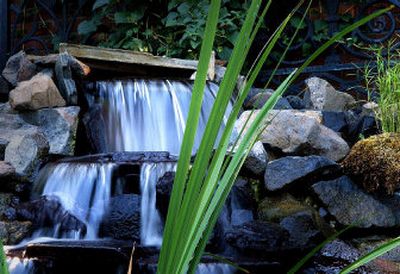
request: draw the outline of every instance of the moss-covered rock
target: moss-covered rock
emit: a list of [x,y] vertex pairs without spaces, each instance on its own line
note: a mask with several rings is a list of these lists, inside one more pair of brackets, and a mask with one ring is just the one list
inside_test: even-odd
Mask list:
[[343,166],[345,173],[352,177],[358,183],[364,187],[367,191],[371,192],[383,190],[390,194],[400,187],[400,133],[385,133],[380,135],[376,135],[356,143],[349,154],[343,162]]

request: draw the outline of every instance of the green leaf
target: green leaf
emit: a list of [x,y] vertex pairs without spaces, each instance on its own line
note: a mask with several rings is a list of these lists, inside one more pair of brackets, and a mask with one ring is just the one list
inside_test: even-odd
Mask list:
[[2,240],[0,240],[0,273],[3,274],[9,274],[8,267],[5,254],[4,255],[4,250]]
[[97,30],[97,25],[94,20],[86,20],[84,21],[83,21],[79,24],[77,29],[79,34],[82,35],[89,35],[93,33]]
[[178,9],[177,9],[180,14],[184,15],[188,13],[190,9],[190,5],[186,2],[183,3],[178,6]]
[[143,18],[144,14],[143,10],[134,10],[136,11],[128,12],[116,12],[114,15],[114,19],[116,24],[135,23],[136,23]]
[[93,5],[92,9],[93,11],[101,7],[109,4],[110,2],[110,0],[96,0],[94,4]]
[[179,23],[177,21],[178,13],[174,12],[170,12],[164,20],[166,28],[167,27],[175,26]]

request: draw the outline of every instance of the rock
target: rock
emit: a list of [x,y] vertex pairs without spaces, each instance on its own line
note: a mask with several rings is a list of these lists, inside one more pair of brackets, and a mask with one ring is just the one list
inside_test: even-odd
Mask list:
[[[322,125],[322,112],[312,111],[284,110],[274,110],[270,111],[264,124],[266,128],[261,134],[259,139],[263,143],[280,150],[284,153],[288,154],[304,156],[311,155],[317,155],[324,156],[330,160],[337,161],[345,157],[349,151],[349,147],[345,141],[336,133],[330,129]],[[235,124],[235,130],[239,133],[250,115],[251,111],[244,111]],[[244,134],[259,112],[255,111],[245,129]]]
[[27,220],[31,222],[35,228],[52,227],[59,226],[58,232],[61,235],[73,231],[81,231],[84,235],[86,232],[86,227],[85,223],[80,220],[76,217],[67,211],[66,211],[57,197],[42,196],[38,199],[19,205],[17,209],[17,215],[20,220]]
[[286,99],[294,110],[295,109],[301,110],[306,108],[304,101],[299,97],[294,95],[290,95],[285,97]]
[[377,103],[373,102],[369,102],[362,105],[362,111],[361,116],[370,116],[375,117],[375,115],[379,110],[379,105]]
[[364,140],[362,140],[355,144],[347,157],[342,163],[345,173],[352,177],[365,189],[370,192],[383,190],[390,194],[400,187],[400,169],[399,165],[400,161],[400,133],[385,133],[380,135],[376,135]]
[[26,81],[32,78],[36,73],[36,66],[28,60],[24,51],[21,51],[16,54],[10,57],[2,73],[3,77],[15,87],[19,82]]
[[10,92],[10,96],[9,100],[12,107],[17,110],[36,110],[42,108],[48,107],[65,106],[65,101],[60,94],[56,86],[51,78],[44,74],[39,73],[29,80],[28,81],[20,82],[16,88]]
[[255,209],[254,206],[256,203],[256,199],[255,194],[252,187],[251,182],[248,178],[238,177],[235,183],[232,188],[230,195],[231,199],[232,207],[238,209],[247,209],[251,210]]
[[[325,273],[329,274],[338,273],[344,268],[358,259],[361,255],[359,251],[353,247],[346,243],[340,240],[336,239],[331,242],[326,244],[312,259],[310,266],[302,272],[307,274],[320,273]],[[358,268],[356,273],[373,273],[367,267],[363,266]]]
[[314,220],[313,211],[302,211],[304,212],[299,212],[281,219],[283,220],[278,224],[283,228],[289,233],[289,238],[287,241],[286,246],[295,249],[306,249],[318,245],[324,238],[322,234],[315,224]]
[[253,221],[253,213],[251,210],[241,209],[233,209],[231,215],[231,224],[234,226],[239,226],[246,223]]
[[352,225],[363,228],[376,227],[393,227],[396,223],[396,218],[392,211],[386,206],[369,195],[364,192],[358,187],[346,176],[343,176],[335,180],[318,182],[312,186],[313,190],[324,205],[326,206],[329,213],[335,217],[337,221],[343,225]]
[[267,197],[263,199],[259,205],[258,210],[258,216],[261,221],[279,222],[286,217],[302,212],[310,212],[314,209],[305,204],[304,204],[297,200],[292,196],[287,193],[276,197]]
[[347,117],[345,113],[343,112],[324,111],[322,112],[323,118],[323,124],[327,127],[331,129],[336,132],[344,132],[347,130],[348,126],[346,118]]
[[113,197],[110,202],[109,209],[104,218],[102,223],[100,232],[102,237],[111,237],[115,239],[140,241],[140,196],[135,194],[125,194]]
[[21,242],[21,241],[29,236],[32,230],[32,225],[29,221],[21,222],[16,221],[10,222],[1,222],[0,220],[0,239],[2,239],[3,243],[7,245],[15,245]]
[[16,175],[16,172],[14,167],[9,163],[4,161],[0,161],[0,191],[9,192],[20,192],[17,190],[24,190],[20,188],[24,186],[20,184],[20,183]]
[[56,76],[59,88],[63,98],[65,99],[68,105],[77,105],[78,98],[76,85],[74,80],[73,80],[70,62],[70,55],[66,53],[61,53],[58,58],[55,66]]
[[12,207],[13,195],[14,194],[8,193],[0,193],[0,220],[9,220],[8,216],[11,217],[8,213]]
[[304,97],[305,102],[307,107],[315,110],[338,111],[342,111],[346,110],[355,103],[354,99],[351,95],[341,92],[335,90],[335,88],[326,81],[320,78],[316,77],[312,77],[305,81],[308,89]]
[[71,107],[67,107],[47,109],[43,109],[33,112],[26,112],[20,115],[25,121],[40,128],[49,142],[50,148],[49,153],[52,154],[73,156],[75,148],[75,142],[78,124],[78,117],[80,108],[76,106]]
[[[248,100],[244,105],[245,109],[261,109],[272,95],[273,91],[267,90],[266,90],[255,95]],[[274,107],[274,109],[292,109],[291,105],[290,104],[287,100],[286,98],[280,98]]]
[[292,186],[292,187],[301,180],[305,180],[310,181],[310,178],[323,176],[339,170],[339,165],[325,157],[312,155],[314,156],[299,157],[297,156],[288,156],[269,162],[266,169],[264,177],[265,187],[270,191],[274,191],[279,190],[285,187]]
[[9,142],[7,140],[0,138],[0,161],[4,160],[4,156],[6,147],[7,146]]
[[167,172],[157,181],[156,188],[156,204],[157,208],[160,212],[161,216],[165,219],[167,215],[168,205],[169,207],[169,201],[172,191],[173,184],[175,177],[175,172]]
[[10,90],[8,82],[0,75],[0,102],[7,102],[8,100],[9,92]]
[[3,180],[6,178],[11,177],[15,174],[15,168],[9,163],[4,161],[0,161],[0,179]]
[[98,153],[103,153],[107,152],[107,146],[106,137],[104,134],[106,131],[106,126],[105,122],[101,113],[102,111],[102,107],[100,104],[96,104],[90,108],[84,115],[82,120],[84,124],[87,138],[91,146],[92,151]]
[[227,243],[236,248],[241,252],[247,255],[253,254],[257,254],[258,256],[267,255],[268,251],[269,253],[278,251],[282,245],[282,244],[288,237],[287,231],[282,228],[277,224],[272,223],[268,222],[255,221],[247,223],[240,226],[237,226],[225,233],[225,238]]
[[49,147],[48,142],[42,133],[35,133],[31,134],[17,136],[12,140],[6,148],[5,155],[5,161],[9,162],[15,169],[17,174],[22,177],[32,180],[36,175],[38,171],[40,165],[43,161],[44,157],[48,155]]
[[262,175],[265,171],[268,161],[268,155],[261,142],[257,141],[254,145],[250,151],[244,163],[244,167],[251,172],[256,175]]
[[378,124],[374,117],[370,116],[360,116],[362,117],[358,117],[350,122],[351,123],[348,122],[349,126],[348,133],[349,139],[353,144],[361,139],[364,139],[369,137],[380,133],[380,129],[378,128]]

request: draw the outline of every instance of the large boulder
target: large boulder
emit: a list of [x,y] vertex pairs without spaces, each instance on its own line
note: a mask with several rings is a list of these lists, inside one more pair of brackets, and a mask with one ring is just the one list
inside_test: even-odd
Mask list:
[[[264,123],[265,127],[259,138],[261,142],[273,148],[281,150],[283,153],[302,156],[313,155],[317,155],[324,156],[329,159],[335,161],[340,160],[346,156],[349,150],[349,146],[337,133],[322,125],[322,112],[312,111],[284,110],[271,110]],[[235,124],[236,132],[240,132],[250,115],[251,111],[244,111]],[[245,129],[246,131],[259,112],[255,111]]]
[[317,156],[316,155],[303,157],[295,156],[288,156],[269,162],[266,169],[264,179],[266,188],[270,191],[275,191],[289,186],[293,186],[296,182],[307,179],[309,182],[311,177],[327,175],[333,172],[337,172],[341,167],[333,161],[321,156]]
[[5,161],[9,162],[15,169],[18,175],[29,180],[36,176],[40,165],[45,157],[48,155],[49,149],[49,144],[47,140],[44,135],[39,132],[33,134],[19,135],[15,136],[10,142],[6,148],[5,153]]
[[396,218],[391,209],[386,206],[363,191],[345,175],[337,179],[329,181],[323,181],[315,184],[311,187],[321,202],[326,206],[329,213],[335,217],[337,221],[343,225],[352,225],[363,228],[376,227],[392,227],[396,225]]
[[369,192],[383,190],[390,194],[400,187],[400,133],[385,133],[383,134],[374,136],[360,141],[354,145],[349,154],[343,162],[344,171],[363,187],[365,189]]
[[68,155],[72,156],[74,153],[76,136],[78,124],[78,117],[80,108],[76,106],[67,107],[43,109],[33,112],[26,112],[20,115],[25,121],[40,128],[49,142],[50,147],[49,154]]
[[24,81],[31,79],[36,73],[36,65],[29,61],[24,51],[21,51],[16,54],[10,57],[2,73],[3,77],[14,86],[17,86],[18,83]]
[[110,202],[109,209],[103,219],[101,226],[101,231],[100,233],[102,237],[111,237],[115,239],[140,241],[140,196],[135,194],[125,194],[113,197]]
[[304,95],[304,99],[307,107],[315,110],[338,111],[343,111],[355,104],[355,99],[351,95],[338,91],[331,85],[326,81],[320,78],[316,77],[312,77],[305,81],[308,89]]
[[27,81],[20,82],[17,87],[10,92],[10,96],[9,100],[10,104],[14,109],[21,110],[36,110],[41,108],[61,106],[65,106],[66,104],[65,100],[63,99],[58,90],[52,79],[47,74],[39,73],[31,79]]

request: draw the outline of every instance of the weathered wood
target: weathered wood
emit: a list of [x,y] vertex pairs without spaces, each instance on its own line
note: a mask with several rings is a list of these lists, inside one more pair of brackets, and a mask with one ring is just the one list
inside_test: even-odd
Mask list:
[[97,47],[82,45],[68,44],[62,43],[59,47],[60,52],[66,52],[77,58],[83,58],[86,60],[98,60],[106,62],[114,62],[118,63],[151,66],[168,68],[173,69],[180,69],[194,71],[197,69],[198,61],[192,60],[188,60],[155,56],[148,53],[116,49],[101,48]]

